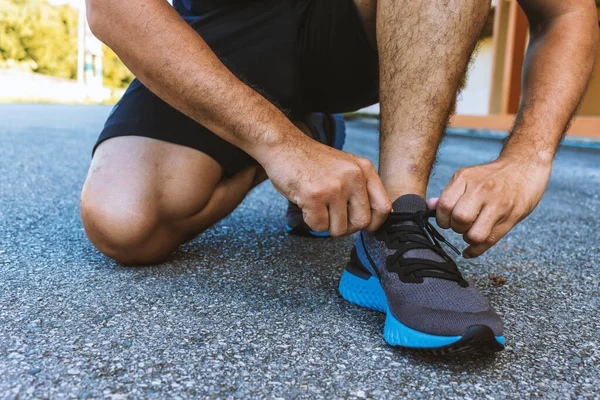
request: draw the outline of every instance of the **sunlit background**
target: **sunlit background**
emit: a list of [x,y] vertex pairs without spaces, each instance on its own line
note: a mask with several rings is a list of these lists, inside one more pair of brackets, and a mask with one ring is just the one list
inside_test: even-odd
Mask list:
[[84,0],[0,0],[0,101],[31,101],[76,103],[83,102],[115,102],[133,78],[131,74],[114,53],[92,35],[85,21]]
[[[86,24],[84,0],[0,0],[0,102],[104,103],[115,103],[134,77],[113,52],[94,37]],[[493,0],[492,9],[457,103],[456,115],[451,122],[453,127],[505,131],[509,129],[519,104],[520,92],[521,68],[528,38],[526,18],[514,0]],[[600,137],[600,73],[596,72],[569,132],[573,136]],[[361,111],[373,114],[378,114],[378,105]]]

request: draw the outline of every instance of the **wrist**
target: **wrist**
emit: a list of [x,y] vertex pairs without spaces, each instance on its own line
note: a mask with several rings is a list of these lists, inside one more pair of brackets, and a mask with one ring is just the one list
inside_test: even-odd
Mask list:
[[532,146],[518,145],[511,145],[511,143],[507,143],[498,156],[498,160],[502,160],[514,163],[525,164],[532,166],[551,169],[554,156],[554,151],[542,150],[537,149]]
[[310,140],[303,132],[290,123],[290,126],[280,130],[276,130],[265,135],[264,139],[257,143],[253,143],[251,147],[244,150],[250,155],[262,166],[266,169],[270,163],[282,157],[287,157],[286,154],[301,149],[305,147],[304,142],[309,142]]

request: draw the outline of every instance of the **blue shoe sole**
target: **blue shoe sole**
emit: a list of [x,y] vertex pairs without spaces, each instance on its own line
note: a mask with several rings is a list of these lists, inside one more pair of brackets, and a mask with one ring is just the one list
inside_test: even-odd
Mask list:
[[386,296],[377,277],[371,276],[367,279],[358,276],[344,269],[339,286],[339,291],[342,297],[348,301],[357,305],[381,312],[386,314],[383,338],[391,346],[397,346],[430,352],[439,355],[459,353],[490,353],[502,350],[504,346],[504,336],[494,336],[491,328],[484,326],[474,326],[469,328],[463,336],[440,336],[424,333],[408,327],[396,319],[389,310]]
[[320,238],[330,237],[330,234],[327,232],[317,232],[310,230],[305,230],[297,228],[293,228],[287,225],[285,227],[285,231],[288,233],[295,234],[301,236],[312,236]]

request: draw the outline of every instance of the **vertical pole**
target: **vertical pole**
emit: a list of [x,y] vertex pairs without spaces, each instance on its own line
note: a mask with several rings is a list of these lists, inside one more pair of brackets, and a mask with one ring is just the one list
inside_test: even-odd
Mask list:
[[528,26],[526,16],[515,0],[500,0],[496,3],[493,39],[493,63],[491,79],[490,108],[490,113],[504,115],[513,114],[518,111],[521,93],[521,78],[527,40],[527,34]]
[[501,109],[501,114],[515,114],[518,110],[521,94],[521,85],[522,71],[527,43],[527,37],[528,25],[526,17],[523,11],[515,0],[511,0],[510,3],[506,55],[505,60],[502,92]]
[[77,79],[78,83],[83,84],[85,80],[84,79],[84,65],[85,31],[85,6],[82,0],[78,10],[78,42],[77,75]]
[[98,54],[94,57],[94,73],[95,83],[97,87],[102,87],[103,85],[103,66],[102,53]]
[[489,108],[490,114],[499,114],[501,109],[502,81],[504,74],[504,63],[507,43],[508,11],[509,4],[507,0],[497,0],[494,5],[494,19],[492,53],[492,67],[490,81],[490,89]]

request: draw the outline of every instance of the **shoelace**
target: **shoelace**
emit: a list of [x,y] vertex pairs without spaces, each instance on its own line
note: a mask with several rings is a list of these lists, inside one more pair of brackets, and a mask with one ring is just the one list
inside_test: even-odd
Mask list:
[[[423,278],[428,277],[443,279],[454,281],[464,287],[469,285],[463,278],[454,261],[441,247],[441,243],[445,244],[458,254],[460,254],[459,250],[444,238],[428,220],[435,216],[435,210],[424,210],[415,212],[403,213],[394,212],[390,213],[384,224],[376,233],[376,238],[384,241],[388,248],[398,250],[393,254],[387,257],[386,264],[388,271],[397,273],[402,281],[417,283],[423,282]],[[404,258],[403,256],[408,250],[426,249],[434,252],[442,258],[443,262],[422,258]],[[408,225],[404,222],[414,222]]]

